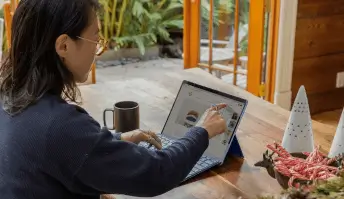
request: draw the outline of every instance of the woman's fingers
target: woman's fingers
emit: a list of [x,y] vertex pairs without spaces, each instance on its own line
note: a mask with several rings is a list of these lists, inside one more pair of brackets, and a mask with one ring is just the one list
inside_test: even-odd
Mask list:
[[151,131],[148,131],[147,134],[151,136],[161,145],[162,145],[161,139],[157,136],[157,134]]
[[154,145],[156,148],[160,150],[161,148],[162,150],[162,147],[160,139],[159,138],[159,142],[155,137],[158,137],[155,135],[150,135],[150,134],[146,132],[142,134],[144,136],[143,141],[145,141],[150,144]]
[[110,194],[103,194],[102,196],[101,194],[101,199],[116,199],[114,195]]
[[215,104],[209,109],[212,110],[217,110],[217,111],[226,107],[228,105],[224,103],[218,103],[220,104]]
[[227,107],[227,104],[223,103],[218,103],[220,104],[216,104],[216,106],[218,109],[219,110],[224,108]]

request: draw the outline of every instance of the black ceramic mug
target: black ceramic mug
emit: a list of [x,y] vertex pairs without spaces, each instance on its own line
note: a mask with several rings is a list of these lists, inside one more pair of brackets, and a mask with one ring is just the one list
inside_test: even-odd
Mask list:
[[[111,130],[116,130],[116,132],[124,133],[127,132],[134,130],[139,129],[139,105],[137,102],[131,101],[123,101],[115,103],[112,109],[108,108],[104,110],[103,115],[104,126]],[[112,112],[113,114],[113,127],[109,128],[106,123],[106,112]]]

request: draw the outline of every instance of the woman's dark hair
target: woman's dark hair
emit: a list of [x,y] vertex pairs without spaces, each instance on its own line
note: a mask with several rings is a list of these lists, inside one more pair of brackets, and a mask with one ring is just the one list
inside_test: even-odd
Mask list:
[[11,35],[11,46],[8,57],[0,67],[0,99],[4,108],[8,113],[13,114],[20,112],[39,99],[46,93],[50,92],[65,98],[68,101],[76,102],[80,94],[73,77],[72,73],[66,68],[55,50],[55,44],[56,40],[60,35],[65,34],[76,40],[81,33],[90,23],[89,19],[92,10],[98,10],[99,5],[97,0],[21,0],[13,16]]

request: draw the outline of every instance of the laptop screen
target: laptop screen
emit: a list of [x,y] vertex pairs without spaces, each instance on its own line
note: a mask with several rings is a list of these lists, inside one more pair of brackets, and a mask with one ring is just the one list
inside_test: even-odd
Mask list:
[[226,103],[228,106],[224,109],[220,111],[227,123],[228,132],[219,135],[211,139],[208,148],[204,154],[210,156],[222,161],[226,155],[229,147],[229,143],[232,141],[234,133],[241,118],[247,103],[246,100],[223,93],[186,81],[184,81],[181,87],[162,132],[166,136],[175,139],[182,138],[189,128],[194,127],[206,109],[210,108],[212,104],[222,103]]

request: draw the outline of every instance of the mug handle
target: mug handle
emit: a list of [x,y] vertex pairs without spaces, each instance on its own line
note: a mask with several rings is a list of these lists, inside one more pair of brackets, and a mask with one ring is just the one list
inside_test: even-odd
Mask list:
[[[103,112],[103,118],[104,126],[109,129],[107,126],[106,121],[106,112],[112,112],[114,115],[114,109],[106,108]],[[115,129],[114,125],[110,130],[115,130]]]

